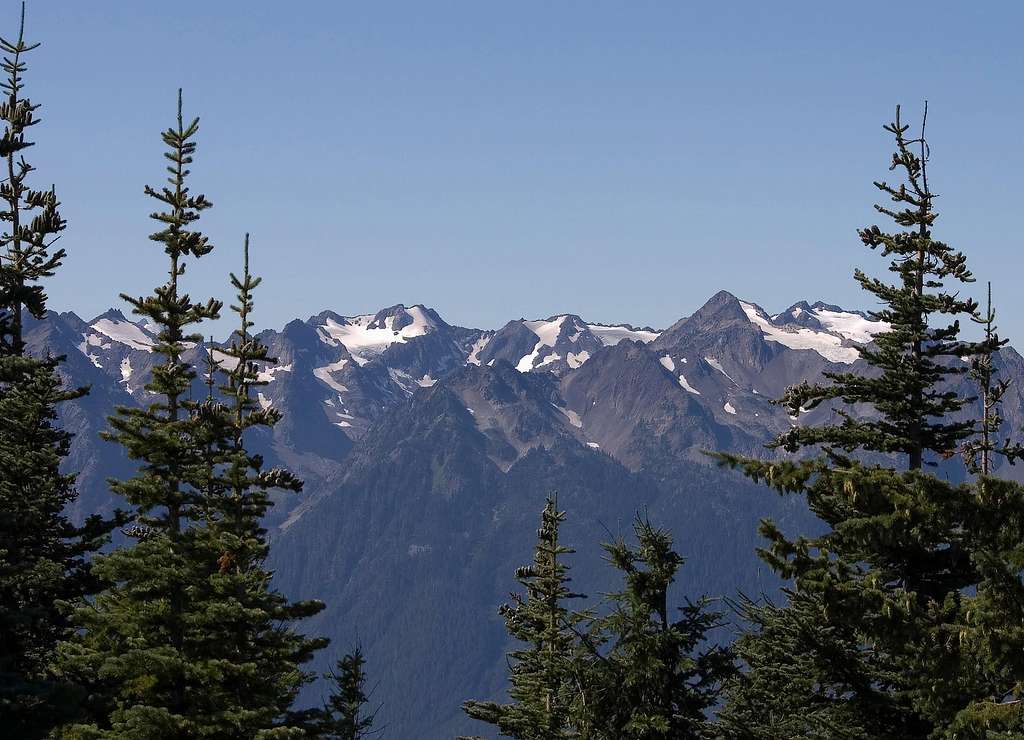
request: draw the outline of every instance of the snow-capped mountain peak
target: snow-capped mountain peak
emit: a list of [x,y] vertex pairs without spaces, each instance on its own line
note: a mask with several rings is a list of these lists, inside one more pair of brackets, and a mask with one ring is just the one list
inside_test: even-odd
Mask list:
[[797,303],[781,314],[770,316],[758,305],[740,300],[740,305],[750,321],[760,329],[767,341],[776,342],[792,349],[812,350],[831,362],[851,364],[861,357],[856,346],[869,343],[874,335],[888,330],[888,325],[883,322],[873,321],[862,313],[846,311],[838,307],[819,302],[811,306],[804,301]]
[[403,343],[434,331],[444,323],[433,310],[417,305],[407,308],[402,304],[371,314],[343,317],[327,313],[316,329],[325,343],[345,347],[359,365],[364,365],[396,343]]
[[103,340],[90,340],[90,336],[100,335],[107,339],[135,350],[151,352],[155,337],[140,324],[128,320],[119,310],[111,309],[94,319],[89,324],[90,332],[85,332],[84,337],[86,343],[95,346],[99,346]]

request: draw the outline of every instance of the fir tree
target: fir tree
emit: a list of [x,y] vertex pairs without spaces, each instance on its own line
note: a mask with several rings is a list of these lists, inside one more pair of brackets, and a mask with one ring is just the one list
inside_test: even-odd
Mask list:
[[65,227],[54,189],[34,191],[27,182],[34,169],[24,158],[23,151],[32,145],[25,137],[27,129],[39,122],[35,114],[39,107],[23,96],[26,54],[39,46],[24,40],[24,4],[16,42],[0,39],[6,78],[0,85],[6,98],[0,105],[0,118],[4,123],[0,152],[6,164],[6,176],[0,185],[1,221],[9,225],[0,236],[0,722],[6,732],[18,737],[43,737],[75,704],[73,688],[53,674],[51,663],[58,643],[71,632],[64,606],[77,602],[97,588],[87,563],[87,555],[100,547],[110,527],[95,516],[77,528],[61,512],[76,497],[75,476],[60,470],[72,438],[57,424],[59,404],[81,397],[87,389],[66,389],[58,373],[63,357],[31,357],[27,352],[24,330],[27,317],[45,318],[46,297],[42,281],[55,273],[65,257],[64,250],[51,247]]
[[[751,670],[731,685],[722,720],[735,736],[748,736],[736,728],[794,728],[810,717],[804,737],[830,736],[820,727],[840,727],[851,717],[873,737],[925,738],[944,730],[960,707],[995,690],[990,677],[978,671],[954,634],[964,606],[964,590],[979,583],[977,527],[982,502],[970,484],[953,484],[924,470],[953,455],[976,433],[978,423],[963,412],[975,399],[958,395],[952,385],[969,370],[962,360],[998,349],[992,337],[976,344],[960,340],[958,315],[978,318],[976,302],[945,286],[973,282],[964,255],[932,237],[934,193],[929,189],[927,167],[929,152],[924,136],[909,138],[898,107],[895,121],[886,127],[897,142],[891,168],[903,173],[902,184],[875,183],[896,205],[875,207],[902,229],[889,233],[874,225],[859,232],[862,243],[890,258],[894,285],[856,271],[856,280],[883,305],[871,315],[891,327],[859,351],[872,373],[827,373],[828,385],[801,384],[787,391],[781,402],[795,415],[825,401],[835,402],[840,424],[794,428],[774,443],[787,451],[820,450],[817,458],[771,462],[722,454],[722,460],[781,493],[802,495],[827,528],[821,536],[789,538],[767,520],[760,529],[769,542],[760,555],[781,577],[794,583],[787,607],[749,610],[754,630],[738,643],[737,652]],[[905,455],[905,471],[866,462],[861,453]],[[789,659],[774,663],[772,641],[782,634],[790,640]],[[989,505],[987,517],[1000,515]]]
[[[262,457],[246,449],[246,432],[260,427],[271,428],[281,417],[273,407],[264,408],[253,394],[267,382],[259,379],[261,369],[274,364],[266,345],[250,333],[254,289],[262,282],[249,271],[249,238],[246,234],[242,278],[231,274],[231,283],[237,291],[237,305],[231,306],[241,321],[229,345],[218,352],[232,369],[223,371],[227,381],[220,387],[224,403],[210,396],[193,411],[204,432],[209,459],[200,466],[192,485],[207,492],[204,508],[205,525],[196,531],[195,551],[206,561],[207,579],[194,598],[204,603],[204,610],[196,615],[196,623],[204,625],[198,654],[218,672],[203,696],[205,723],[223,737],[250,737],[273,731],[280,735],[302,736],[302,719],[293,720],[290,710],[300,688],[313,677],[300,669],[327,640],[303,637],[291,625],[324,609],[321,601],[290,602],[269,586],[272,574],[264,565],[269,549],[261,522],[271,504],[270,490],[302,491],[302,482],[285,469],[264,469]],[[211,372],[215,366],[212,342],[209,353]]]
[[979,580],[973,594],[963,599],[958,620],[947,632],[955,636],[965,654],[970,656],[969,670],[979,676],[977,683],[981,688],[957,713],[946,732],[949,736],[959,738],[1009,738],[1024,735],[1024,659],[1024,588],[1020,576],[1024,561],[1024,487],[1017,483],[991,477],[998,456],[1012,465],[1022,457],[1023,445],[1003,436],[1001,402],[1009,386],[1009,380],[996,378],[995,351],[1006,344],[997,334],[989,284],[986,311],[976,320],[984,327],[987,350],[971,358],[970,373],[979,389],[982,409],[979,436],[964,445],[964,455],[969,469],[978,476],[975,485],[974,507],[966,527],[971,533],[971,558],[979,573]]
[[590,651],[575,712],[575,723],[583,737],[603,740],[693,738],[709,736],[710,731],[705,712],[716,703],[723,681],[734,671],[730,651],[716,646],[704,647],[709,631],[718,626],[721,615],[708,609],[708,598],[679,608],[677,618],[670,612],[668,592],[684,560],[673,548],[671,534],[656,528],[646,519],[637,517],[633,529],[639,543],[635,549],[622,540],[604,545],[611,564],[623,574],[624,588],[609,597],[611,613],[593,620],[585,645]]
[[584,597],[570,590],[569,568],[561,559],[574,551],[560,543],[559,530],[566,513],[557,510],[556,497],[548,498],[542,513],[533,563],[516,570],[516,578],[525,590],[525,594],[512,594],[512,603],[503,605],[498,612],[504,617],[509,635],[525,646],[510,652],[510,703],[502,704],[491,701],[466,701],[462,707],[470,717],[493,725],[504,735],[525,740],[547,740],[575,736],[570,724],[570,712],[579,688],[573,670],[578,632],[576,628],[585,617],[566,608],[566,601]]
[[970,358],[968,374],[975,383],[980,393],[981,413],[977,436],[965,442],[961,450],[968,470],[977,475],[988,476],[992,473],[995,458],[1000,455],[1011,465],[1024,455],[1024,446],[1009,439],[1000,439],[1004,420],[1001,413],[1001,401],[1010,385],[1010,380],[997,378],[998,370],[994,362],[995,354],[1009,342],[999,337],[995,324],[995,311],[992,305],[991,282],[987,287],[987,300],[985,312],[979,316],[971,317],[974,322],[984,327],[984,338],[979,352]]
[[742,596],[732,607],[748,626],[748,631],[738,637],[732,648],[747,667],[726,682],[727,703],[716,717],[719,736],[748,740],[775,740],[779,738],[817,738],[835,740],[894,737],[890,723],[895,710],[884,690],[875,690],[876,670],[864,657],[862,635],[847,622],[827,619],[817,593],[785,589],[786,607],[778,606],[767,600],[756,601]]
[[335,669],[324,676],[331,686],[331,694],[324,709],[323,717],[319,724],[317,736],[330,740],[362,740],[377,732],[373,727],[376,711],[367,713],[366,707],[369,701],[369,696],[366,691],[365,659],[360,649],[356,648],[338,661]]
[[188,342],[202,341],[187,328],[219,315],[220,302],[195,303],[178,288],[187,257],[201,258],[213,248],[204,235],[190,227],[211,204],[203,195],[192,195],[186,185],[199,122],[184,123],[179,92],[177,125],[165,132],[170,187],[145,191],[167,208],[151,216],[164,227],[150,237],[163,245],[170,260],[169,280],[147,298],[126,297],[135,311],[159,327],[154,351],[164,356],[146,387],[159,398],[145,409],[123,408],[111,420],[111,437],[142,463],[137,477],[111,485],[135,507],[134,544],[97,559],[96,570],[115,584],[77,614],[84,634],[64,650],[64,669],[90,683],[94,691],[93,722],[65,728],[68,736],[171,738],[202,736],[249,738],[305,736],[300,719],[291,722],[291,706],[300,687],[311,678],[299,669],[325,641],[297,635],[289,623],[322,610],[321,602],[290,603],[269,586],[271,574],[263,565],[269,548],[260,521],[270,505],[269,489],[301,490],[301,482],[286,470],[263,470],[263,459],[245,449],[245,433],[252,428],[272,426],[280,417],[274,409],[263,409],[252,396],[261,364],[273,363],[265,346],[250,334],[253,290],[260,282],[248,269],[248,241],[242,278],[231,276],[238,298],[240,326],[228,348],[219,351],[223,362],[233,363],[221,388],[225,402],[211,393],[216,364],[210,347],[206,398],[194,402],[186,396],[197,371],[182,358]]
[[97,558],[94,569],[112,585],[97,597],[95,603],[76,612],[82,636],[63,650],[62,669],[90,685],[93,699],[90,711],[95,723],[66,730],[72,735],[115,737],[181,737],[201,734],[196,712],[221,668],[201,661],[195,624],[204,605],[195,603],[195,589],[209,578],[208,566],[197,549],[198,524],[204,516],[206,491],[189,484],[204,467],[203,422],[185,396],[196,371],[182,358],[188,342],[202,341],[189,327],[219,315],[220,302],[195,303],[179,286],[188,256],[199,260],[214,248],[201,232],[189,228],[211,204],[203,195],[192,195],[186,183],[195,148],[198,119],[184,123],[179,90],[177,125],[163,132],[170,185],[157,190],[147,186],[144,191],[166,209],[151,215],[162,227],[149,238],[161,244],[169,259],[168,280],[149,296],[137,298],[122,294],[137,315],[148,318],[158,329],[153,351],[162,357],[146,387],[155,399],[145,408],[121,407],[110,421],[109,438],[122,444],[140,466],[136,477],[110,484],[133,508],[134,522],[125,532],[134,543]]
[[876,211],[891,218],[901,230],[888,233],[875,224],[857,232],[863,244],[891,259],[889,268],[897,280],[891,284],[856,270],[855,279],[884,306],[871,314],[873,320],[887,323],[890,329],[873,337],[875,346],[858,346],[861,358],[878,371],[870,376],[854,372],[825,374],[829,384],[802,383],[788,390],[781,402],[794,415],[837,398],[848,406],[862,404],[878,413],[854,417],[847,408],[837,407],[842,424],[817,427],[796,426],[775,443],[791,453],[817,444],[850,452],[857,450],[905,454],[910,471],[922,468],[928,454],[947,456],[976,431],[973,419],[953,420],[949,417],[974,401],[962,396],[949,389],[949,381],[968,372],[960,360],[985,351],[978,344],[960,340],[959,316],[977,317],[978,302],[960,295],[959,288],[945,289],[945,282],[967,284],[974,281],[963,253],[932,237],[932,228],[938,216],[934,209],[935,194],[929,189],[927,167],[929,153],[925,137],[926,105],[920,136],[908,139],[909,125],[902,122],[898,105],[894,122],[884,127],[895,137],[896,146],[890,169],[901,172],[905,181],[895,186],[880,180],[874,185],[897,205],[875,205]]

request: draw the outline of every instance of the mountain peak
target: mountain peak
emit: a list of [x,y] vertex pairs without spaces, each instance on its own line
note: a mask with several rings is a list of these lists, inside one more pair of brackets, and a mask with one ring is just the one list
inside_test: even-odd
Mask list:
[[125,322],[128,320],[121,310],[112,307],[103,313],[95,317],[88,322],[91,326],[97,322],[105,319],[110,321]]
[[366,329],[373,330],[386,329],[398,333],[410,326],[413,332],[409,336],[417,336],[432,330],[445,323],[435,311],[419,303],[408,307],[403,304],[398,304],[378,311],[367,325]]

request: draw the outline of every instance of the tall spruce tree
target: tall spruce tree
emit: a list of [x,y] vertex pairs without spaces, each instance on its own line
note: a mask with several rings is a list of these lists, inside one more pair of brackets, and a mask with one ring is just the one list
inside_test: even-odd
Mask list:
[[51,247],[65,227],[54,189],[34,191],[27,181],[35,169],[24,159],[24,150],[33,145],[26,138],[26,130],[40,121],[35,115],[39,107],[23,96],[26,54],[39,46],[24,41],[24,3],[16,42],[0,39],[6,78],[0,85],[5,97],[0,107],[4,128],[0,149],[7,170],[0,186],[0,220],[7,225],[0,236],[0,726],[13,737],[42,737],[75,706],[73,687],[54,676],[51,664],[58,642],[71,631],[65,608],[96,589],[86,556],[101,545],[109,528],[96,516],[77,528],[62,513],[76,495],[74,475],[62,472],[62,462],[69,450],[71,436],[58,425],[58,407],[85,394],[86,390],[65,388],[58,372],[63,357],[33,357],[26,352],[25,327],[27,318],[43,319],[46,314],[46,295],[42,282],[60,268],[66,251]]
[[[926,738],[945,731],[956,712],[975,697],[990,695],[994,688],[955,636],[968,589],[981,579],[975,557],[980,500],[971,484],[954,484],[925,471],[939,460],[955,455],[977,430],[977,422],[965,412],[974,399],[957,394],[953,386],[970,368],[963,360],[998,349],[990,338],[977,344],[961,340],[958,316],[978,317],[976,302],[959,294],[959,286],[973,281],[964,255],[933,237],[935,194],[929,189],[927,167],[929,153],[924,134],[911,139],[898,107],[895,121],[885,127],[897,142],[890,168],[902,173],[901,184],[875,183],[896,205],[875,207],[900,227],[892,233],[873,225],[858,232],[863,243],[890,258],[891,284],[856,271],[856,280],[883,305],[872,316],[891,327],[859,352],[873,372],[828,373],[828,384],[795,386],[781,400],[793,415],[827,401],[835,402],[840,424],[793,428],[774,444],[789,452],[819,451],[812,459],[767,461],[722,454],[723,461],[784,494],[801,494],[827,527],[822,535],[790,539],[768,520],[760,528],[769,543],[760,555],[781,577],[793,582],[788,606],[749,610],[754,630],[737,643],[737,652],[750,669],[731,683],[728,702],[720,716],[726,735],[827,737],[854,717],[869,737]],[[905,470],[869,462],[861,452],[903,456]],[[790,643],[784,656],[772,644],[782,634]]]
[[[305,737],[304,719],[290,712],[299,688],[311,678],[299,669],[325,641],[297,635],[289,623],[320,611],[320,601],[291,603],[269,587],[271,574],[263,565],[269,548],[260,521],[270,505],[269,489],[301,490],[301,482],[285,469],[263,469],[263,459],[245,448],[246,431],[275,424],[280,414],[253,399],[260,366],[273,362],[265,345],[251,335],[252,291],[260,281],[249,273],[247,241],[243,277],[230,276],[238,294],[239,329],[217,363],[210,352],[206,397],[192,401],[188,389],[198,373],[183,357],[188,345],[202,340],[187,328],[219,315],[220,302],[195,303],[178,288],[187,257],[200,258],[213,249],[203,233],[189,228],[211,204],[203,195],[192,195],[186,183],[195,148],[198,118],[185,125],[179,90],[177,125],[165,132],[170,187],[145,191],[167,209],[151,216],[164,227],[150,237],[162,245],[170,260],[169,281],[144,298],[125,296],[135,312],[159,327],[154,352],[164,355],[146,388],[158,398],[146,408],[121,408],[112,420],[110,438],[123,444],[140,466],[138,476],[111,484],[134,507],[135,521],[127,533],[135,543],[98,558],[95,570],[114,584],[78,613],[81,637],[65,647],[63,668],[93,688],[90,720],[64,728],[70,737],[173,738],[198,737]],[[220,400],[211,393],[216,364],[229,363]]]
[[710,631],[719,625],[720,614],[710,610],[708,598],[684,605],[675,614],[670,610],[668,593],[684,560],[673,548],[672,537],[667,531],[655,528],[647,519],[638,517],[633,525],[638,544],[635,549],[621,539],[604,546],[610,562],[624,577],[623,589],[609,596],[610,613],[593,620],[583,645],[589,651],[579,672],[583,677],[574,710],[574,723],[582,736],[596,740],[661,740],[709,737],[712,730],[705,713],[716,704],[723,682],[735,670],[729,650],[706,643]]
[[586,616],[566,608],[566,601],[584,597],[570,590],[569,568],[563,561],[564,556],[575,551],[560,543],[559,530],[566,513],[558,510],[556,496],[548,497],[542,513],[537,543],[532,564],[516,569],[516,579],[525,590],[525,594],[512,594],[512,603],[503,605],[498,612],[504,617],[509,635],[524,646],[510,652],[510,704],[471,700],[463,704],[464,711],[473,718],[493,725],[504,735],[525,740],[549,740],[576,736],[570,724],[570,714],[578,692],[578,682],[574,672],[579,625]]
[[158,329],[153,351],[162,357],[146,387],[154,399],[146,408],[122,407],[112,419],[108,438],[123,445],[131,458],[140,462],[135,477],[110,484],[133,508],[134,522],[124,532],[134,542],[96,559],[94,569],[112,585],[76,615],[81,636],[63,650],[62,669],[91,686],[91,723],[67,728],[69,735],[112,737],[182,737],[201,734],[196,712],[221,667],[203,662],[203,636],[195,632],[203,605],[195,602],[195,590],[209,578],[208,565],[197,550],[198,524],[203,518],[206,491],[190,483],[204,466],[203,423],[186,395],[196,372],[183,358],[188,344],[202,339],[189,328],[219,315],[220,302],[196,303],[179,288],[187,258],[200,259],[214,248],[202,233],[190,227],[211,204],[204,195],[192,195],[186,183],[196,146],[198,118],[187,124],[183,117],[179,90],[177,124],[164,132],[169,187],[144,190],[165,209],[150,216],[161,225],[149,238],[162,246],[169,260],[168,280],[147,297],[122,296],[137,315],[145,317]]
[[305,716],[292,716],[292,706],[300,688],[314,677],[300,669],[328,640],[320,638],[308,638],[295,631],[293,624],[324,609],[320,601],[290,602],[269,586],[272,574],[264,565],[269,551],[262,519],[273,503],[269,497],[272,489],[300,492],[303,484],[290,472],[281,468],[265,469],[262,457],[247,450],[245,437],[250,430],[271,427],[282,417],[275,408],[260,403],[256,391],[267,383],[259,378],[262,369],[275,363],[266,345],[252,334],[253,291],[262,281],[249,270],[249,235],[245,235],[243,276],[231,275],[231,284],[237,291],[237,304],[231,307],[238,315],[240,324],[227,348],[209,351],[210,358],[219,353],[225,381],[220,388],[223,402],[211,396],[192,411],[203,429],[208,457],[191,484],[199,491],[205,488],[204,525],[196,530],[195,550],[206,566],[206,583],[196,584],[194,600],[202,604],[195,623],[203,625],[199,655],[216,673],[203,696],[204,725],[220,737],[305,736]]

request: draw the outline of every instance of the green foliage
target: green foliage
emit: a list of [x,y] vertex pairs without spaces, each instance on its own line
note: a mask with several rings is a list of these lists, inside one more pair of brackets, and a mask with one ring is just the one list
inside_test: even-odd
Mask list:
[[711,728],[704,713],[716,703],[722,684],[734,671],[731,653],[721,647],[705,645],[709,631],[719,625],[720,614],[709,610],[706,598],[679,608],[675,619],[669,610],[668,592],[684,559],[673,549],[671,534],[638,517],[633,528],[639,545],[634,549],[621,539],[605,546],[611,564],[623,574],[624,589],[609,596],[610,613],[592,621],[584,645],[588,652],[582,671],[582,691],[576,706],[576,723],[583,737],[607,740],[634,738],[647,740],[710,736]]
[[324,676],[331,686],[331,693],[326,704],[322,718],[318,724],[316,736],[331,740],[361,740],[375,733],[373,726],[376,711],[367,714],[366,707],[369,701],[369,696],[366,692],[365,659],[360,649],[356,647],[354,651],[343,656],[337,663],[336,668]]
[[734,648],[743,658],[747,670],[736,674],[729,684],[728,702],[717,716],[720,736],[748,740],[775,740],[779,738],[815,738],[835,740],[899,736],[901,709],[874,685],[875,673],[862,659],[862,646],[858,633],[842,622],[827,619],[825,609],[816,593],[788,590],[784,591],[788,601],[784,609],[766,601],[760,603],[744,597],[732,606],[751,628],[737,639]]
[[[738,607],[751,628],[734,646],[747,671],[730,681],[719,723],[728,737],[868,737],[891,738],[975,737],[960,729],[1012,713],[1006,699],[1015,696],[1023,673],[1000,646],[1022,647],[1016,627],[1024,618],[1024,601],[1018,602],[1024,496],[1019,486],[982,477],[974,483],[955,484],[925,472],[925,466],[961,451],[979,472],[987,473],[992,455],[1004,452],[1012,462],[1017,447],[995,442],[999,427],[998,401],[1006,387],[993,381],[992,355],[1003,343],[993,329],[994,314],[978,315],[976,302],[944,290],[943,281],[972,282],[964,256],[932,237],[934,194],[928,189],[925,135],[909,140],[897,110],[896,121],[886,128],[897,140],[891,168],[903,171],[905,184],[876,183],[902,210],[876,207],[905,230],[889,234],[873,226],[859,232],[863,243],[889,257],[898,282],[891,286],[856,271],[858,282],[884,304],[873,316],[892,325],[861,353],[873,372],[827,374],[832,384],[791,388],[781,401],[793,413],[826,401],[838,402],[839,424],[796,428],[780,437],[775,445],[792,453],[809,448],[820,451],[815,459],[766,461],[720,454],[721,461],[784,495],[801,495],[826,527],[821,535],[789,537],[768,520],[760,528],[768,543],[758,554],[783,578],[793,582],[784,607],[742,599]],[[981,386],[983,415],[980,424],[962,413],[976,399],[956,394],[951,383],[967,373]],[[906,454],[907,471],[866,463],[853,453]],[[985,339],[974,344],[960,340],[957,314],[986,325]]]
[[4,157],[7,172],[0,186],[0,200],[5,204],[0,220],[10,225],[0,236],[0,246],[4,251],[0,267],[0,353],[19,355],[24,353],[24,320],[26,312],[40,320],[45,314],[46,292],[39,281],[52,276],[67,254],[63,249],[51,251],[51,246],[65,228],[54,189],[34,190],[28,184],[28,176],[36,170],[24,158],[22,152],[33,144],[25,139],[26,130],[40,122],[35,113],[40,107],[21,95],[24,85],[23,75],[27,68],[23,55],[39,47],[24,41],[24,3],[17,42],[0,39],[0,50],[4,55],[1,67],[7,75],[0,88],[7,98],[0,104],[0,118],[4,123],[4,132],[0,142],[0,156]]
[[526,594],[512,594],[512,603],[503,605],[498,612],[504,617],[509,634],[525,646],[510,653],[510,704],[487,701],[468,701],[462,706],[469,716],[496,726],[503,735],[528,740],[546,740],[575,736],[570,724],[570,712],[578,691],[573,675],[578,626],[586,616],[571,611],[565,606],[568,600],[584,597],[570,590],[569,568],[561,558],[575,551],[559,543],[559,529],[566,512],[558,511],[555,497],[549,497],[543,510],[533,562],[516,570],[516,577]]
[[178,289],[187,256],[200,258],[213,248],[201,232],[189,228],[211,204],[203,195],[191,195],[186,183],[199,121],[184,124],[179,93],[177,126],[164,132],[170,187],[145,191],[167,208],[151,216],[163,227],[150,237],[161,244],[170,260],[169,280],[147,297],[127,298],[134,310],[160,328],[154,349],[165,361],[155,367],[146,389],[157,398],[146,408],[120,408],[108,437],[122,444],[141,467],[135,478],[110,483],[134,508],[134,524],[125,532],[135,543],[96,558],[95,570],[113,585],[77,613],[81,635],[63,649],[63,670],[91,688],[89,712],[80,724],[63,728],[68,737],[301,737],[304,729],[288,720],[293,699],[310,676],[298,668],[327,641],[299,636],[289,624],[323,609],[318,601],[291,603],[269,588],[271,574],[263,565],[269,548],[260,521],[270,505],[269,489],[301,490],[301,482],[285,470],[264,470],[262,458],[245,449],[244,432],[255,427],[271,427],[280,417],[276,411],[260,408],[252,396],[261,363],[271,363],[266,347],[249,334],[253,290],[260,281],[249,273],[247,239],[243,277],[231,276],[238,293],[240,328],[221,355],[233,363],[221,389],[226,399],[191,400],[185,396],[197,372],[183,357],[189,343],[202,339],[188,328],[219,314],[220,302],[195,303]]
[[[907,454],[910,469],[922,467],[925,453],[952,454],[975,430],[974,420],[952,421],[947,415],[959,411],[975,399],[961,397],[948,389],[948,381],[968,371],[958,360],[986,351],[986,346],[960,340],[959,315],[977,316],[977,302],[961,296],[957,288],[945,288],[945,282],[965,284],[975,280],[966,265],[966,256],[932,237],[932,227],[939,215],[932,209],[936,195],[929,189],[927,171],[928,149],[924,136],[924,123],[919,138],[907,138],[908,125],[902,122],[898,105],[894,122],[884,127],[895,137],[896,147],[890,169],[901,172],[905,181],[895,186],[883,181],[874,184],[897,205],[890,207],[875,205],[877,211],[891,218],[901,230],[887,233],[874,224],[858,231],[863,244],[891,259],[889,268],[897,280],[893,285],[855,270],[855,279],[884,306],[871,314],[874,320],[887,322],[891,329],[874,337],[874,346],[859,347],[860,356],[878,372],[868,375],[853,372],[824,374],[832,382],[823,386],[803,383],[788,390],[781,401],[794,415],[836,398],[848,405],[861,404],[878,413],[854,416],[845,408],[836,409],[843,423],[819,427],[795,427],[777,440],[776,445],[790,452],[818,444],[848,451],[860,450]],[[931,324],[944,318],[948,322],[937,327]]]
[[543,511],[533,565],[518,569],[516,577],[526,590],[526,596],[513,595],[514,604],[500,608],[510,635],[526,646],[510,653],[510,704],[470,700],[462,706],[469,716],[496,726],[503,736],[536,739],[577,737],[595,740],[660,739],[711,736],[705,712],[716,704],[723,682],[735,671],[729,650],[706,644],[709,631],[718,626],[719,614],[708,609],[709,599],[687,604],[674,615],[669,612],[668,592],[684,559],[672,548],[672,536],[638,517],[633,528],[639,544],[633,549],[622,539],[604,546],[612,565],[623,574],[624,589],[607,597],[607,614],[598,617],[587,611],[569,611],[564,602],[584,596],[570,591],[567,566],[559,558],[574,551],[559,543],[559,528],[565,516],[550,497]]
[[983,351],[970,357],[969,375],[979,389],[982,413],[978,428],[978,435],[964,443],[961,449],[967,467],[973,474],[988,476],[992,471],[995,456],[1001,456],[1011,465],[1024,456],[1024,446],[1009,439],[1000,439],[1004,422],[1000,408],[1002,399],[1010,385],[1009,379],[997,379],[998,370],[994,363],[994,354],[1009,342],[999,337],[995,325],[995,311],[992,305],[990,282],[987,291],[987,301],[985,313],[971,318],[974,322],[984,327]]
[[20,153],[33,144],[25,139],[26,130],[40,121],[34,116],[38,106],[23,98],[25,54],[39,45],[24,42],[24,5],[17,42],[0,39],[6,80],[0,86],[7,97],[0,106],[4,129],[0,147],[8,171],[0,187],[0,220],[9,225],[0,236],[0,720],[5,732],[18,737],[42,737],[73,709],[78,698],[77,688],[54,675],[51,664],[58,642],[71,633],[65,607],[79,602],[98,587],[86,557],[102,545],[111,525],[94,516],[82,527],[74,527],[62,511],[76,497],[75,476],[61,472],[61,463],[68,454],[71,438],[57,423],[59,405],[84,395],[87,389],[65,389],[58,373],[63,358],[28,356],[23,330],[26,313],[40,320],[46,313],[46,294],[40,281],[55,274],[66,252],[50,248],[65,226],[54,190],[36,191],[26,183],[34,169]]

